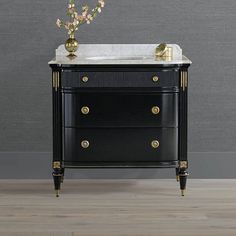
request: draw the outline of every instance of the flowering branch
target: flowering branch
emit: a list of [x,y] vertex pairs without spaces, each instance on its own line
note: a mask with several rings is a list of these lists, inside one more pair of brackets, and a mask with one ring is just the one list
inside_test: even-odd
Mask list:
[[59,28],[63,27],[68,30],[68,34],[71,35],[75,33],[81,25],[86,24],[84,23],[90,24],[97,15],[99,12],[100,14],[102,9],[105,5],[105,0],[98,0],[98,2],[95,8],[90,11],[88,6],[86,5],[82,7],[82,11],[80,15],[78,12],[75,6],[75,0],[70,0],[68,6],[67,14],[70,18],[70,21],[64,22],[59,19],[58,19],[56,23]]

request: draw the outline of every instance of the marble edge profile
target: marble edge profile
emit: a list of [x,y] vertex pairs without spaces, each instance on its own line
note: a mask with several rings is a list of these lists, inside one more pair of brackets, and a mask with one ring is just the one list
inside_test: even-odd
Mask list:
[[65,56],[55,58],[48,62],[49,65],[54,64],[58,64],[85,65],[122,65],[120,64],[124,65],[128,64],[132,65],[139,64],[146,64],[155,65],[165,64],[163,65],[170,64],[193,64],[191,63],[193,62],[183,55],[182,58],[183,59],[174,59],[170,61],[164,61],[152,60],[127,60],[89,60],[85,58],[76,58],[72,60]]

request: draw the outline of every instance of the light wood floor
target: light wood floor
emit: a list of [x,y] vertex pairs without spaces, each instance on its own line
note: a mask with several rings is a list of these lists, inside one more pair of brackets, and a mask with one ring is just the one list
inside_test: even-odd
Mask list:
[[24,236],[34,235],[39,236],[95,236],[181,236],[236,236],[236,180],[189,180],[187,193],[186,197],[181,197],[177,183],[173,180],[81,180],[73,181],[65,180],[60,198],[56,198],[52,189],[52,181],[28,181],[0,180],[0,236],[7,236],[11,235]]

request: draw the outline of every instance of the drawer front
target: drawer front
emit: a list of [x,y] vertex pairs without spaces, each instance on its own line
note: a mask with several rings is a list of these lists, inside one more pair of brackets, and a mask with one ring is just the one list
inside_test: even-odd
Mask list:
[[64,161],[67,162],[137,162],[149,162],[176,161],[178,158],[178,129],[174,128],[141,128],[115,129],[111,128],[101,129],[87,129],[65,128],[64,133],[65,137],[64,142]]
[[129,88],[134,86],[137,87],[155,87],[172,88],[176,88],[178,87],[179,79],[179,72],[177,71],[173,71],[165,70],[167,71],[162,70],[164,71],[146,72],[125,72],[124,75],[124,79]]
[[64,93],[63,96],[64,106],[63,110],[64,116],[64,126],[67,127],[178,127],[178,93],[151,93],[147,94],[131,93],[109,93],[111,92],[103,93],[85,93],[82,92],[78,93]]
[[77,72],[73,71],[71,72],[63,71],[62,74],[62,87],[66,88],[66,87],[70,88],[70,87],[74,88],[78,87],[84,88],[88,88],[95,87],[93,88],[100,87],[122,87],[124,81],[123,72]]
[[66,88],[67,87],[79,87],[83,88],[100,87],[125,87],[129,88],[142,87],[149,87],[153,88],[155,87],[174,88],[178,87],[179,81],[178,83],[179,77],[179,72],[174,70],[162,70],[164,71],[142,72],[137,71],[131,72],[90,72],[62,71],[62,87]]

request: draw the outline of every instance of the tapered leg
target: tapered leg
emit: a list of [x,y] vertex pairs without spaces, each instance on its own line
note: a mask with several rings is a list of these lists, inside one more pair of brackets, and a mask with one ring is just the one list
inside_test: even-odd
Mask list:
[[188,172],[187,173],[188,165],[188,161],[181,161],[179,162],[179,166],[176,170],[176,174],[179,176],[180,188],[182,197],[183,196],[185,195],[186,186],[187,182]]
[[54,185],[56,192],[56,196],[59,197],[59,192],[63,174],[62,157],[62,103],[61,82],[61,72],[59,68],[53,68],[52,75],[52,91],[53,119],[53,164],[52,162],[53,174]]
[[59,197],[59,194],[61,182],[62,175],[58,175],[55,173],[53,173],[54,185],[54,186],[56,193],[56,197]]
[[52,172],[54,182],[54,186],[56,193],[56,197],[59,197],[59,193],[61,185],[62,179],[64,172],[64,168],[61,167],[61,163],[59,162],[53,162],[53,174]]
[[180,185],[181,195],[184,196],[185,194],[187,180],[188,174],[188,172],[184,170],[181,170],[179,174],[179,179]]
[[188,172],[187,173],[188,165],[188,72],[187,68],[183,68],[180,72],[180,79],[179,104],[179,130],[178,128],[179,134],[179,141],[178,145],[179,149],[178,156],[179,154],[178,160],[179,158],[179,179],[180,185],[181,195],[184,196],[186,187]]

